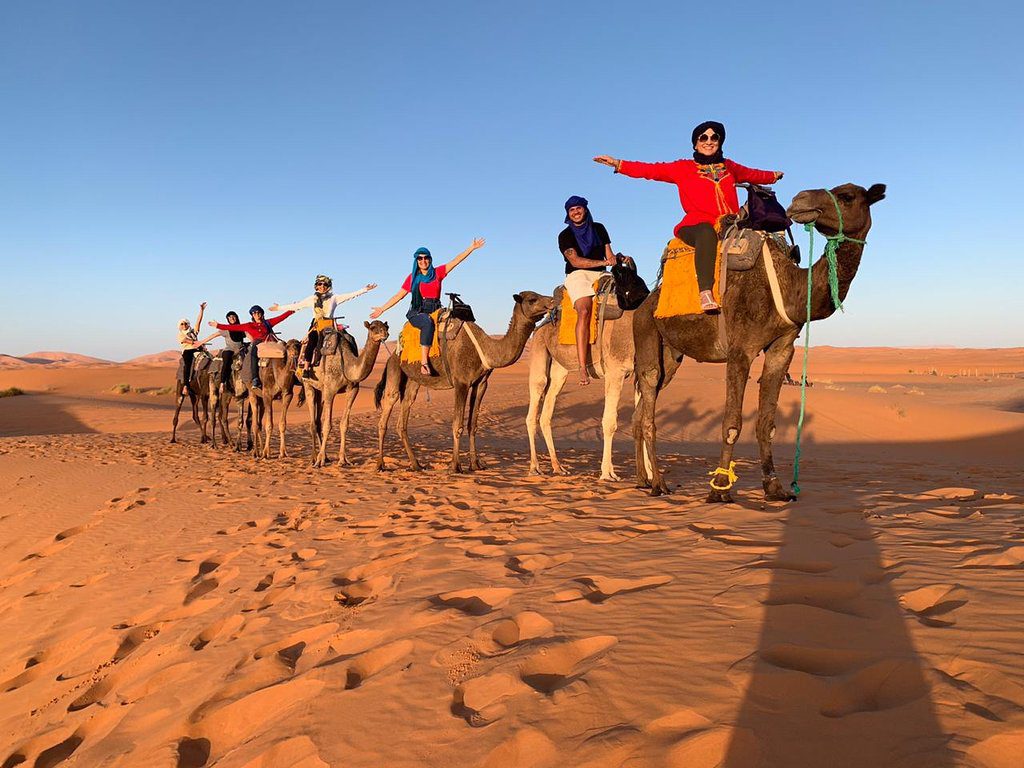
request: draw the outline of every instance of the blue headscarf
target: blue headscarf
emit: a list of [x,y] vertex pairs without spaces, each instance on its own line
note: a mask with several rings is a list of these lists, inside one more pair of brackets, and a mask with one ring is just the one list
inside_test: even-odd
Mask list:
[[[589,210],[588,201],[583,197],[573,195],[564,204],[566,212],[565,222],[569,224],[581,250],[580,257],[589,258],[589,254],[595,246],[600,244],[592,216]],[[582,224],[577,225],[571,221],[568,215],[568,210],[579,205],[585,209],[586,214]]]
[[[419,310],[422,306],[423,298],[419,290],[419,284],[425,282],[431,282],[435,280],[436,274],[432,261],[431,253],[426,247],[420,247],[415,252],[411,280],[410,291],[412,295],[412,308]],[[431,258],[430,265],[426,274],[422,273],[419,268],[417,258],[419,255],[425,255]]]

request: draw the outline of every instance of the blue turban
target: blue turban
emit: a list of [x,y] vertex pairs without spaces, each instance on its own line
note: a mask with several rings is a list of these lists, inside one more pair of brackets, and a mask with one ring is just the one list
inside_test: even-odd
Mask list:
[[[410,289],[412,296],[412,309],[421,309],[423,300],[420,292],[418,288],[420,283],[425,282],[432,282],[436,277],[436,273],[432,261],[432,257],[430,251],[425,247],[420,247],[414,253],[414,259]],[[420,254],[431,258],[430,265],[426,274],[422,273],[419,268],[417,258]]]
[[[589,255],[596,245],[600,245],[598,236],[595,230],[593,218],[589,210],[587,198],[575,195],[568,198],[564,206],[567,213],[564,222],[569,224],[581,251],[580,256],[584,258],[594,258]],[[568,215],[568,209],[581,205],[587,211],[582,224],[577,225],[571,221]],[[604,258],[602,254],[597,258]]]

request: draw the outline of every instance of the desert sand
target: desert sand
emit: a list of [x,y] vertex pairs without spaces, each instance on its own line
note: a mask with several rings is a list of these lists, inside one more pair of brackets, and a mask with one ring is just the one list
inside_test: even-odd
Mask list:
[[[323,766],[668,766],[696,768],[863,766],[1007,768],[1024,765],[1024,477],[1024,350],[816,349],[812,351],[800,500],[764,504],[749,418],[741,442],[736,504],[705,504],[707,473],[717,459],[724,367],[686,363],[659,403],[659,440],[673,495],[652,499],[629,482],[599,483],[601,387],[565,387],[554,427],[567,476],[529,477],[525,430],[527,358],[493,376],[482,416],[481,442],[488,468],[470,475],[448,475],[450,396],[418,402],[412,434],[426,472],[410,473],[393,433],[388,442],[389,472],[373,472],[376,428],[371,376],[357,402],[348,445],[357,465],[312,471],[305,409],[291,409],[288,458],[256,462],[248,455],[202,445],[191,421],[169,445],[173,367],[4,358],[0,386],[28,393],[0,400],[0,766],[318,767]],[[783,387],[775,455],[786,478],[791,471],[799,388]],[[627,386],[614,456],[621,476],[632,476],[631,400]],[[757,404],[751,385],[745,415]]]

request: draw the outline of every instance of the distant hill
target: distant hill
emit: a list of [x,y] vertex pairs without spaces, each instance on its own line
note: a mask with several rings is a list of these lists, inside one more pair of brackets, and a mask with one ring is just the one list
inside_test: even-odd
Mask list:
[[39,351],[16,357],[5,355],[0,355],[1,363],[7,367],[12,367],[17,364],[24,365],[69,366],[100,366],[115,365],[113,361],[73,353],[57,351]]
[[168,366],[176,365],[181,356],[180,350],[168,350],[162,352],[136,357],[128,360],[123,363],[126,365]]

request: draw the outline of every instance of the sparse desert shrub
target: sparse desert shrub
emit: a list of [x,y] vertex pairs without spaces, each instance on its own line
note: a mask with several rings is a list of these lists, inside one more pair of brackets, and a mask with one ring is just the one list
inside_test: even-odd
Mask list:
[[25,394],[24,391],[19,388],[15,387],[10,387],[0,391],[0,398],[5,397],[12,397],[21,395]]
[[131,392],[131,385],[124,383],[120,383],[114,385],[111,389],[111,391],[117,394],[125,394]]
[[886,389],[878,385],[874,385],[869,388],[868,393],[886,393]]
[[153,396],[163,396],[171,394],[175,391],[175,387],[173,385],[169,385],[161,388],[152,389],[147,392],[148,395]]

